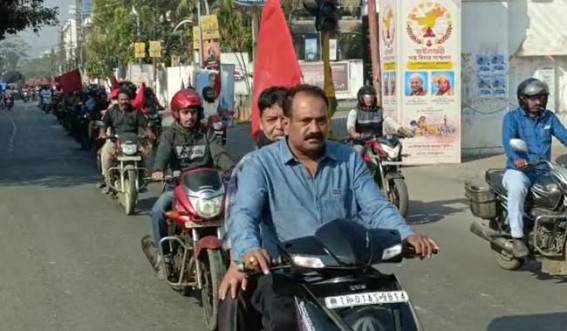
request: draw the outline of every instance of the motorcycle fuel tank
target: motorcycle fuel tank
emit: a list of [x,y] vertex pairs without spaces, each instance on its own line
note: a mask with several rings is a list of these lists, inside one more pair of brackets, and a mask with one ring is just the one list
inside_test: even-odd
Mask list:
[[559,206],[562,201],[563,193],[559,185],[554,181],[552,177],[548,175],[543,175],[537,182],[532,185],[531,190],[532,199],[535,206],[544,208],[554,210]]

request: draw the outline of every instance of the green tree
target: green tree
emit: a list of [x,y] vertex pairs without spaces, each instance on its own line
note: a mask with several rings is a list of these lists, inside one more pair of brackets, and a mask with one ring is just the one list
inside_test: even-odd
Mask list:
[[57,16],[58,12],[58,7],[50,8],[43,8],[43,0],[0,0],[0,40],[4,39],[6,34],[14,34],[27,28],[32,28],[36,33],[44,26],[55,26],[58,22]]
[[39,57],[30,59],[23,59],[19,61],[18,67],[19,71],[27,78],[37,79],[55,76],[55,71],[54,64],[56,60],[56,55],[53,49],[51,52],[43,55]]
[[11,70],[15,70],[17,66],[19,61],[28,57],[27,53],[31,48],[29,44],[28,44],[19,37],[14,36],[7,39],[0,41],[0,73],[6,71]]

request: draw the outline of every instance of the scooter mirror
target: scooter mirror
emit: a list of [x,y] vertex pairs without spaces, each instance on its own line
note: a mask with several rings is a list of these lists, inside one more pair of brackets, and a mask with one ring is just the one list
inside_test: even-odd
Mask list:
[[528,150],[527,145],[525,141],[521,139],[513,138],[514,139],[510,139],[510,145],[512,148],[514,150],[518,152],[527,152]]

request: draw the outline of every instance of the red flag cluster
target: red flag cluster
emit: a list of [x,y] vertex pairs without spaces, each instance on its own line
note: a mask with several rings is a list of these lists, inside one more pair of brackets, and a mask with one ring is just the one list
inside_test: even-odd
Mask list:
[[68,94],[82,89],[82,83],[80,71],[77,69],[66,73],[62,75],[54,78],[55,82],[61,87],[64,94]]
[[257,104],[259,96],[264,89],[275,86],[291,87],[300,84],[301,80],[301,72],[286,20],[279,0],[268,0],[262,10],[260,26],[258,37],[258,44],[254,63],[253,100],[251,116],[251,127],[253,139],[256,139],[259,132],[259,110]]

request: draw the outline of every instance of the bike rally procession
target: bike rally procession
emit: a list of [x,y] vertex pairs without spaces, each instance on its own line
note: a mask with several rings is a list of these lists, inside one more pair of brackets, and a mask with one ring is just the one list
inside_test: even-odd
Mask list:
[[0,330],[353,330],[357,331],[416,330],[567,330],[564,282],[567,276],[567,121],[567,64],[566,31],[561,25],[567,1],[427,0],[236,0],[202,1],[128,0],[26,1],[5,0],[0,7],[0,208],[3,230],[0,234],[0,253],[5,266],[0,274]]

